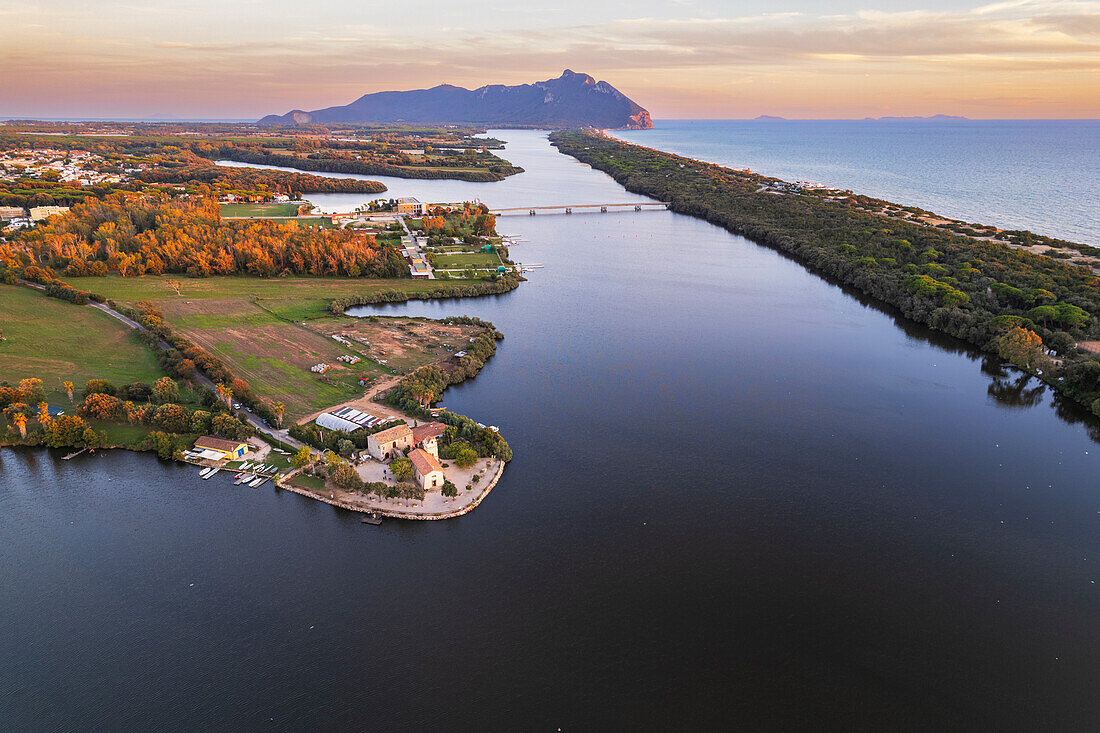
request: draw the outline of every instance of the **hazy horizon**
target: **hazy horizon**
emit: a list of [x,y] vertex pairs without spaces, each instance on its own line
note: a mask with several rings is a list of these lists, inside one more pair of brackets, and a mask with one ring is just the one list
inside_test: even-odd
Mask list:
[[918,4],[886,0],[840,0],[825,11],[809,0],[741,4],[735,9],[714,0],[637,0],[624,13],[619,5],[563,0],[542,8],[489,1],[475,7],[439,6],[428,0],[409,0],[397,16],[347,0],[325,0],[312,4],[305,18],[290,3],[216,3],[212,0],[137,6],[116,0],[100,2],[18,0],[0,11],[5,37],[0,56],[5,78],[0,118],[100,118],[258,119],[268,114],[346,104],[369,92],[433,87],[443,82],[473,88],[487,84],[518,84],[556,77],[566,67],[608,82],[662,119],[748,119],[764,114],[803,119],[855,119],[884,116],[960,115],[978,119],[1092,119],[1100,116],[1100,3],[1096,0],[1008,0],[1004,2],[925,0]]

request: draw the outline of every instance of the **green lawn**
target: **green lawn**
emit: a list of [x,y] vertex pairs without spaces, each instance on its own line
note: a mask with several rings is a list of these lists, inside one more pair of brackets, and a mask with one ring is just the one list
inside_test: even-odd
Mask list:
[[[137,278],[103,277],[63,278],[74,287],[98,293],[118,302],[129,304],[144,300],[155,302],[173,319],[173,314],[224,316],[233,313],[255,313],[256,307],[248,307],[251,300],[280,317],[301,320],[327,316],[327,306],[334,298],[383,291],[420,292],[437,288],[439,284],[428,280],[300,277],[263,279],[259,278],[227,276],[194,279],[190,278],[146,276]],[[242,308],[230,309],[218,301],[239,300]],[[180,283],[180,296],[165,283],[174,279]],[[448,285],[462,281],[451,280]]]
[[290,483],[301,488],[313,491],[322,491],[325,487],[324,479],[303,474],[299,474],[291,479]]
[[113,318],[89,306],[80,306],[46,296],[30,289],[12,285],[0,285],[0,327],[5,340],[0,342],[0,379],[14,383],[23,378],[37,377],[43,380],[52,402],[67,404],[67,398],[61,396],[60,381],[71,381],[79,387],[91,378],[106,378],[116,385],[138,381],[151,383],[164,375],[151,350],[138,341],[132,330]]
[[297,215],[298,206],[307,202],[297,202],[295,203],[263,204],[221,204],[221,213],[222,217],[293,217]]
[[488,269],[494,269],[502,264],[498,256],[494,253],[477,253],[473,254],[441,254],[434,257],[434,267],[440,269],[463,269],[467,268]]

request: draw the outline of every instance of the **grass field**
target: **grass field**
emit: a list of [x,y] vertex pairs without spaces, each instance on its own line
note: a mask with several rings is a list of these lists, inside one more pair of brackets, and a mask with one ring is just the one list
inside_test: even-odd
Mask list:
[[79,387],[90,378],[106,378],[116,385],[137,381],[151,383],[164,375],[150,349],[140,343],[132,331],[117,320],[89,306],[81,306],[45,296],[31,289],[10,285],[0,285],[0,325],[5,340],[0,343],[0,379],[14,383],[23,378],[41,378],[52,402],[68,404],[60,389],[60,381],[71,381]]
[[306,202],[297,202],[295,203],[265,204],[221,204],[221,213],[222,217],[293,217],[297,215],[298,206]]
[[484,269],[494,269],[502,264],[497,254],[493,253],[477,253],[473,254],[441,254],[434,257],[433,267],[440,269],[463,269],[467,268]]
[[[99,293],[118,302],[130,304],[145,299],[166,306],[170,303],[203,300],[253,300],[278,316],[298,320],[328,316],[327,306],[334,298],[385,291],[420,292],[437,288],[440,284],[430,281],[405,279],[331,278],[277,278],[267,279],[243,277],[180,278],[180,296],[165,283],[173,278],[149,276],[138,278],[109,277],[64,278],[74,287]],[[228,311],[213,307],[211,315],[240,313],[245,310]],[[452,279],[449,284],[462,283]]]
[[[376,378],[446,357],[451,353],[442,343],[458,344],[461,334],[442,331],[430,335],[423,326],[408,326],[407,319],[380,319],[377,324],[349,317],[333,317],[326,308],[334,297],[388,290],[418,291],[438,287],[432,281],[304,278],[269,279],[229,277],[181,280],[179,296],[163,282],[168,278],[111,278],[69,278],[71,285],[101,293],[114,301],[129,304],[144,300],[155,303],[171,326],[226,362],[235,375],[249,382],[258,396],[285,403],[287,420],[293,420],[360,395],[359,376]],[[344,332],[359,334],[371,342],[373,348],[356,341],[351,349],[330,338]],[[309,369],[320,361],[333,365],[323,378]],[[351,366],[336,359],[341,355],[359,355],[363,360]]]

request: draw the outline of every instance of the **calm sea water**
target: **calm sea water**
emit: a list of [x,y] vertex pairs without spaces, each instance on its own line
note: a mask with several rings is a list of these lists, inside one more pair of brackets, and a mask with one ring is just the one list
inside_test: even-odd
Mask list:
[[1100,247],[1100,211],[1096,204],[1096,192],[1100,190],[1100,120],[1034,121],[828,121],[657,120],[652,131],[614,131],[621,139],[691,157],[790,180],[809,180],[979,223],[1034,232]]
[[[61,461],[56,453],[0,450],[0,719],[9,730],[426,730],[998,729],[1087,730],[1100,724],[1100,491],[1100,427],[1035,383],[952,341],[905,323],[780,255],[700,221],[661,212],[503,218],[499,228],[527,240],[512,251],[517,260],[545,265],[514,293],[483,299],[386,307],[364,312],[474,315],[494,321],[507,335],[481,376],[446,393],[447,407],[501,427],[517,457],[478,510],[454,521],[363,526],[354,515],[271,488],[242,489],[145,455],[114,453]],[[611,179],[551,150],[541,133],[506,131],[510,156],[529,171],[502,184],[394,181],[394,190],[430,199],[480,196],[494,205],[630,201]]]

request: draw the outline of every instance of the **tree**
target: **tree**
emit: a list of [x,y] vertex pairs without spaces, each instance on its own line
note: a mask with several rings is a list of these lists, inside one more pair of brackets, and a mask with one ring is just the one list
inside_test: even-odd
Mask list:
[[1055,307],[1048,305],[1042,305],[1031,309],[1027,314],[1028,318],[1040,322],[1044,325],[1048,325],[1050,322],[1058,317],[1058,312]]
[[180,378],[190,382],[193,378],[196,368],[195,362],[190,359],[183,359],[176,364],[175,369],[176,373]]
[[282,428],[283,418],[285,410],[285,404],[281,401],[276,401],[272,406],[272,412],[274,416],[277,427]]
[[69,381],[64,381],[62,384],[64,390],[72,405],[74,398],[74,386],[73,382]]
[[468,468],[476,464],[479,455],[471,448],[463,448],[454,457],[454,464],[460,468]]
[[337,442],[337,451],[339,455],[345,458],[349,458],[355,450],[355,445],[351,440],[343,439]]
[[170,432],[177,433],[185,433],[191,428],[192,418],[186,408],[174,403],[166,403],[159,406],[153,415],[152,422]]
[[169,279],[164,282],[165,286],[171,289],[175,292],[177,296],[181,295],[180,289],[182,284],[177,280],[173,279]]
[[37,404],[45,400],[45,391],[42,385],[42,380],[35,378],[29,378],[20,380],[18,387],[20,393],[22,397],[22,401],[28,404]]
[[153,396],[156,402],[160,404],[178,402],[179,396],[179,391],[177,383],[169,377],[165,376],[157,380],[153,387]]
[[26,438],[26,416],[21,413],[18,413],[10,418],[11,422],[16,426],[22,438]]
[[48,447],[59,447],[76,445],[82,441],[85,432],[89,429],[85,421],[77,415],[61,415],[51,421],[45,432],[45,442]]
[[219,382],[220,383],[215,384],[215,392],[217,395],[227,406],[232,407],[232,401],[233,393],[230,388]]
[[210,431],[212,426],[212,416],[210,412],[201,410],[197,410],[192,413],[191,431],[197,433],[206,433]]
[[311,462],[312,456],[308,447],[302,446],[289,459],[290,463],[297,468],[300,468]]
[[452,482],[446,479],[440,491],[444,497],[456,497],[458,492],[457,486]]
[[114,396],[116,392],[115,388],[108,380],[102,379],[92,379],[87,381],[82,395],[86,398],[89,395],[98,393]]
[[405,457],[395,458],[391,463],[389,467],[395,478],[400,481],[411,480],[414,476],[414,468],[411,460]]
[[82,434],[82,440],[87,447],[92,448],[100,447],[104,444],[101,443],[99,435],[90,427],[84,430]]
[[108,420],[120,417],[123,403],[117,398],[109,394],[94,391],[86,396],[78,411],[93,418]]
[[37,407],[37,415],[36,417],[37,421],[44,429],[48,427],[52,419],[49,413],[48,405],[44,402],[40,402]]
[[357,490],[362,488],[363,483],[354,468],[346,462],[341,462],[335,465],[329,467],[329,477],[335,485],[342,489],[349,491]]
[[1032,331],[1021,327],[1015,327],[1003,336],[998,343],[998,353],[1004,359],[1024,368],[1030,369],[1034,367],[1038,361],[1043,343],[1041,337]]

